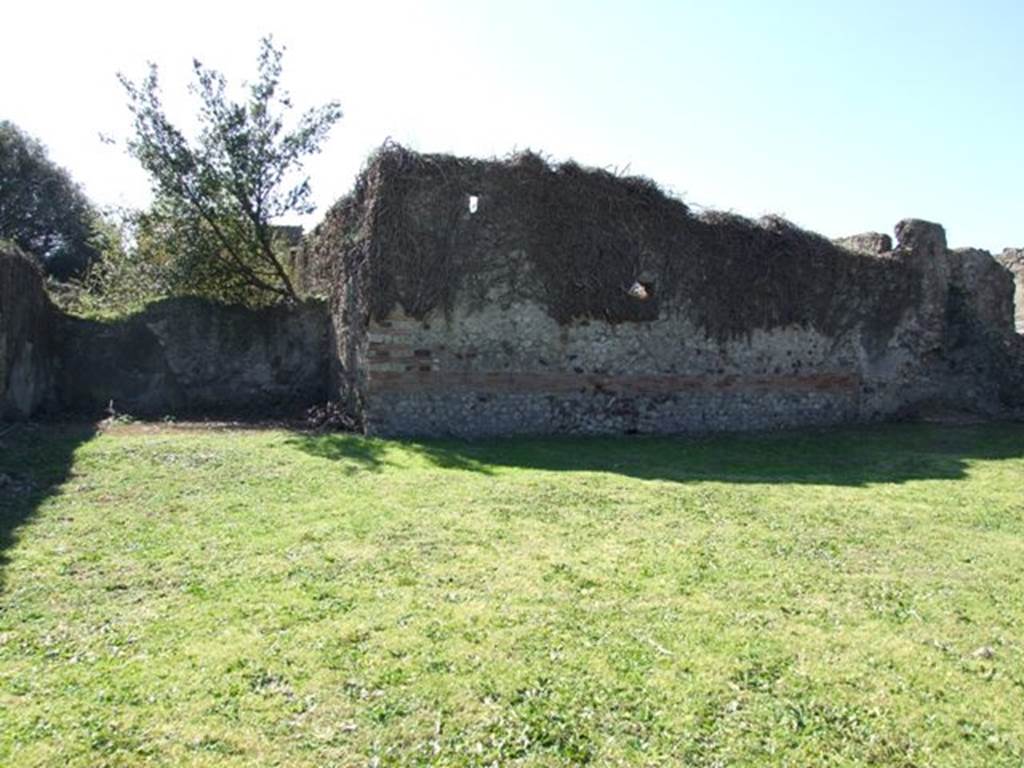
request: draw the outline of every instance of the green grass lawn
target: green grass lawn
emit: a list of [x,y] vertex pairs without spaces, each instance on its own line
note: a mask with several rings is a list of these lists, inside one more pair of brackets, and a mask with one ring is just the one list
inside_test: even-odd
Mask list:
[[709,439],[532,440],[427,444],[259,430],[118,427],[99,435],[85,427],[17,427],[0,441],[0,766],[93,766],[742,765],[1017,766],[1024,764],[1024,424],[960,426],[916,425]]

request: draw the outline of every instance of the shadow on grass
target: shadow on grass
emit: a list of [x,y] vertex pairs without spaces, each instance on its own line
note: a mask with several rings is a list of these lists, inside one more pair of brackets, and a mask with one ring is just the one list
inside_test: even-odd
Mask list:
[[57,491],[70,475],[75,449],[96,434],[95,426],[84,424],[39,425],[29,424],[4,425],[1,429],[8,430],[0,434],[0,593],[4,588],[4,570],[9,560],[7,552],[16,541],[18,528],[29,521],[43,502]]
[[1024,458],[1024,423],[991,423],[966,425],[898,424],[820,430],[703,437],[529,438],[492,440],[476,442],[383,440],[347,434],[294,436],[288,442],[303,452],[324,459],[347,462],[351,471],[379,471],[389,466],[400,467],[402,455],[420,456],[433,465],[445,469],[490,473],[506,467],[553,471],[598,472],[683,483],[707,481],[783,484],[818,484],[852,486],[931,479],[955,479],[964,477],[972,460]]
[[434,466],[446,469],[463,470],[488,474],[493,473],[494,468],[472,456],[465,450],[470,444],[454,443],[399,441],[360,436],[348,433],[314,435],[300,434],[287,439],[288,444],[309,455],[345,464],[345,471],[350,474],[365,471],[379,471],[389,467],[397,468],[406,465],[402,458],[421,456]]

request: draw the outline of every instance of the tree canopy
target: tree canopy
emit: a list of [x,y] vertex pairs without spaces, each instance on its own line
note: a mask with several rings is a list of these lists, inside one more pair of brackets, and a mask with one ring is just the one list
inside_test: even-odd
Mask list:
[[51,161],[44,146],[10,121],[0,121],[0,238],[9,239],[37,258],[48,273],[62,281],[81,275],[99,255],[97,242],[99,215],[84,193],[65,170]]
[[285,118],[294,106],[280,85],[282,49],[275,48],[271,38],[264,38],[259,49],[257,79],[246,87],[247,99],[237,102],[230,97],[225,76],[194,60],[195,81],[189,89],[199,100],[197,135],[190,139],[169,119],[162,102],[157,67],[151,63],[148,74],[139,84],[119,75],[128,96],[135,129],[127,149],[150,175],[155,202],[142,223],[146,246],[160,251],[160,258],[169,264],[177,284],[186,291],[225,300],[259,304],[297,299],[289,269],[286,245],[273,221],[290,214],[312,213],[310,178],[301,174],[304,158],[320,151],[321,144],[342,113],[337,102],[306,110],[289,128]]

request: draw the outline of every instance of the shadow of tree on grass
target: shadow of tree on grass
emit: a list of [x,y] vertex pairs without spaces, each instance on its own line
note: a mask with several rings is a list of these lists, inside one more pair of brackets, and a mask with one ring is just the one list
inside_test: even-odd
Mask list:
[[470,444],[402,441],[389,440],[346,433],[330,433],[326,434],[297,434],[288,439],[287,443],[301,451],[315,457],[348,464],[345,471],[350,474],[362,471],[380,471],[388,467],[397,468],[406,465],[405,458],[420,456],[436,467],[492,474],[495,468],[466,453],[463,448]]
[[405,453],[420,456],[439,468],[492,474],[503,467],[553,471],[614,473],[636,478],[686,483],[707,481],[779,484],[816,484],[850,486],[965,477],[972,460],[1024,459],[1024,423],[996,423],[961,425],[907,423],[858,427],[699,437],[524,438],[488,440],[473,442],[446,440],[411,441],[368,438],[349,434],[297,435],[288,442],[301,451],[328,460],[350,462],[354,471],[376,471],[401,464],[394,458]]
[[288,439],[287,443],[312,456],[333,461],[344,461],[352,464],[354,470],[376,470],[388,463],[386,456],[390,449],[388,441],[346,433],[298,434]]

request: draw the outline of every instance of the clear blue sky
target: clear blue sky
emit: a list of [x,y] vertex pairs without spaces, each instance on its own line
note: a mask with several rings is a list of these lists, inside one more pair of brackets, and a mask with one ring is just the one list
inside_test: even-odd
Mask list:
[[218,4],[212,1],[152,4],[113,2],[19,4],[5,10],[5,43],[0,49],[0,118],[11,119],[41,139],[99,203],[145,203],[146,179],[118,149],[99,144],[98,133],[124,136],[129,121],[114,73],[119,70],[138,78],[151,58],[161,66],[171,106],[187,115],[188,103],[182,96],[192,55],[240,80],[252,72],[258,37],[270,31],[286,46],[285,81],[301,105],[337,97],[346,111],[324,154],[308,165],[321,209],[346,190],[368,150],[389,136],[423,150],[491,156],[526,146],[594,165],[625,167],[656,179],[689,201],[752,215],[775,212],[831,236],[872,229],[890,232],[896,220],[910,215],[942,222],[955,246],[975,245],[995,251],[1024,242],[1024,1],[974,2],[485,2],[370,2]]

